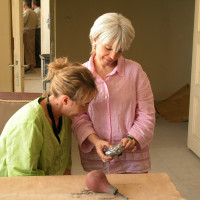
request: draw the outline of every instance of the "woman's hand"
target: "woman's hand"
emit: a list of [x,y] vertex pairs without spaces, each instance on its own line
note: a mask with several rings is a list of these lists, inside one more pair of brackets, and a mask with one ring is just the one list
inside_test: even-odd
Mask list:
[[64,173],[64,175],[71,175],[71,173],[69,169],[66,169]]
[[103,162],[107,162],[113,159],[113,157],[109,156],[107,156],[105,155],[103,149],[104,151],[105,146],[111,147],[111,145],[109,144],[110,143],[104,140],[100,140],[100,138],[96,143],[95,145],[96,149],[96,150],[98,154],[102,160]]
[[103,153],[105,152],[103,151],[105,146],[110,147],[112,147],[112,145],[108,142],[104,140],[99,139],[99,137],[95,134],[90,134],[87,139],[96,147],[96,150],[98,154],[102,160],[103,162],[107,162],[113,159],[113,157],[107,156]]
[[124,150],[129,150],[133,152],[135,152],[137,149],[136,145],[135,140],[131,140],[130,138],[123,138],[121,141],[122,144],[124,148]]

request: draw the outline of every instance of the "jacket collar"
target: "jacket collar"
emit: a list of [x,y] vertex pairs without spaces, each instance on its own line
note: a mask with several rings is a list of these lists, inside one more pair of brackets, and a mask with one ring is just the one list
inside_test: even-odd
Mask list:
[[[124,76],[125,70],[125,65],[124,67],[125,58],[124,60],[123,56],[120,56],[118,60],[118,64],[117,65],[110,74],[110,75],[119,74],[119,76]],[[96,76],[97,76],[97,74],[94,67],[94,55],[92,55],[89,60],[90,65],[92,73]]]

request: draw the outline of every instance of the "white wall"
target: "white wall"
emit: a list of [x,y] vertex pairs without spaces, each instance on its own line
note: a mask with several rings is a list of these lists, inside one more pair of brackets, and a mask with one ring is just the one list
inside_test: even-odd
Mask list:
[[155,99],[157,100],[161,100],[166,98],[179,89],[187,83],[190,83],[192,48],[193,27],[194,9],[194,0],[115,0],[94,0],[83,0],[85,1],[76,0],[56,1],[56,53],[57,57],[62,56],[68,56],[71,61],[76,61],[85,62],[89,58],[91,49],[89,39],[88,37],[90,28],[97,17],[106,12],[119,12],[131,19],[136,32],[136,37],[129,51],[124,53],[125,57],[132,59],[140,63],[150,79]]
[[8,0],[0,0],[0,45],[0,72],[1,70],[0,77],[0,91],[3,92],[13,91],[13,88],[12,69],[7,66],[10,64],[12,64],[11,49],[11,22],[10,5],[10,1]]
[[42,0],[41,3],[41,14],[42,12],[41,19],[41,54],[50,54],[50,29],[49,29],[47,21],[49,18],[50,13],[49,12],[49,0]]

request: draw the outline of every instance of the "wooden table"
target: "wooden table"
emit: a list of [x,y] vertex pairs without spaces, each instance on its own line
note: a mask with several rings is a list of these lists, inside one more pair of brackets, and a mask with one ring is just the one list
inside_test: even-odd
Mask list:
[[[30,177],[0,177],[0,199],[7,200],[63,200],[79,199],[90,200],[99,199],[116,200],[123,200],[123,198],[117,195],[115,196],[110,194],[102,193],[95,193],[87,189],[85,182],[86,175],[72,175],[70,176],[43,176],[38,177],[34,176]],[[133,199],[134,200],[184,200],[181,196],[167,174],[163,173],[150,173],[146,174],[112,174],[106,175],[109,182],[118,189],[120,193],[128,197],[129,200]]]

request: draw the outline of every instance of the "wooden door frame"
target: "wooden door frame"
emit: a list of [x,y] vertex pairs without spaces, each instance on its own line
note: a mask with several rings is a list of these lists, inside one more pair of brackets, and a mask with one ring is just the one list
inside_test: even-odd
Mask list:
[[191,77],[191,81],[190,98],[189,117],[188,138],[188,142],[187,144],[189,149],[191,149],[199,158],[200,156],[200,137],[199,130],[200,126],[199,125],[199,121],[198,121],[200,116],[199,112],[200,106],[200,54],[199,56],[200,50],[200,0],[195,0],[195,13],[194,23],[193,44],[192,62]]
[[23,17],[23,0],[12,0],[12,26],[14,42],[14,55],[13,53],[14,59],[13,67],[14,65],[14,92],[23,92],[24,90],[24,68],[21,66],[24,66],[24,54],[23,35],[24,26]]
[[55,60],[56,56],[56,0],[50,0],[50,23],[51,21],[50,26],[50,61],[51,61]]

